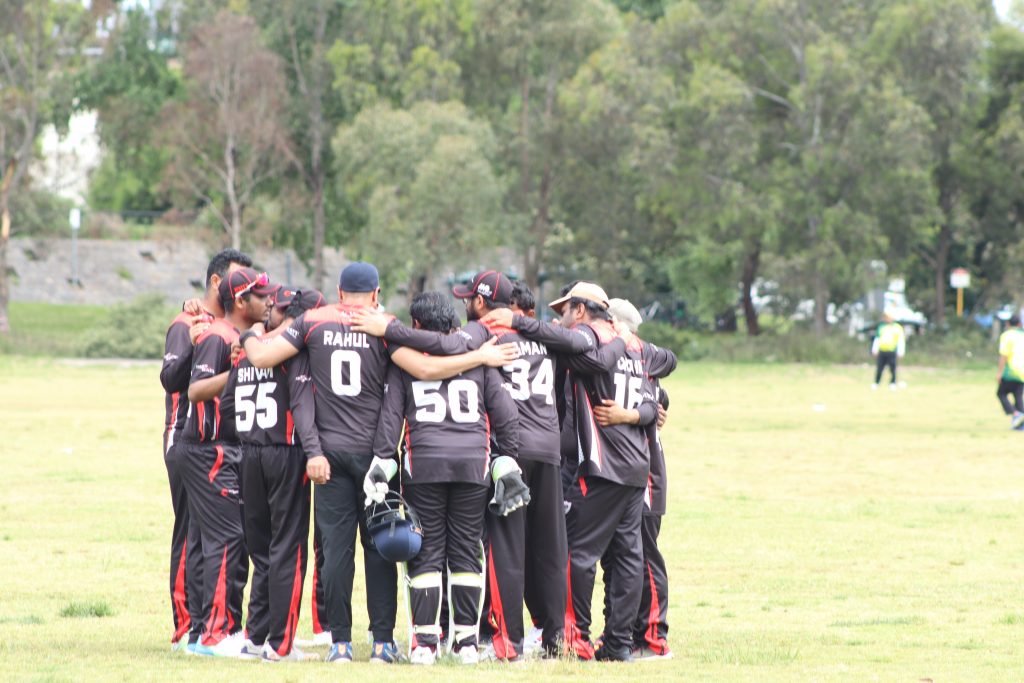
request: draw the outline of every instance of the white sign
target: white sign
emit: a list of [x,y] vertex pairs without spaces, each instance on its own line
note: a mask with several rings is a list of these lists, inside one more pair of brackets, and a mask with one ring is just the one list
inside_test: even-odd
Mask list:
[[970,284],[970,274],[968,270],[964,268],[956,268],[951,271],[950,278],[950,286],[955,289],[962,289],[969,288]]
[[69,213],[69,222],[72,230],[76,231],[80,229],[81,223],[81,210],[77,208],[72,208]]

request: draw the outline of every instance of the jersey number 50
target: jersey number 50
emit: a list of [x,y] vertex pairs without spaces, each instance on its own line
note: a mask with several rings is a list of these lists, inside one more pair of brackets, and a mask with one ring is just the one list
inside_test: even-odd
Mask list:
[[[417,409],[415,417],[419,423],[439,423],[444,420],[449,409],[453,421],[457,423],[473,423],[479,421],[479,389],[475,381],[464,379],[450,381],[447,388],[447,401],[440,391],[442,381],[416,381],[412,382],[413,398]],[[464,398],[466,408],[461,405]]]

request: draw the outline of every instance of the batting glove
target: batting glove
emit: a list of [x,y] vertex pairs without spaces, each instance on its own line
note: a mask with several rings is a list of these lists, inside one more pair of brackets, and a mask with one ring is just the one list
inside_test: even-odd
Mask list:
[[513,458],[506,456],[499,456],[494,459],[491,469],[492,480],[495,486],[494,495],[488,505],[490,512],[500,516],[505,516],[518,509],[527,505],[531,499],[528,487],[524,482],[521,475],[521,469]]
[[388,482],[397,473],[398,465],[394,459],[383,459],[375,456],[363,481],[363,491],[366,496],[365,507],[375,503],[382,503],[389,489]]

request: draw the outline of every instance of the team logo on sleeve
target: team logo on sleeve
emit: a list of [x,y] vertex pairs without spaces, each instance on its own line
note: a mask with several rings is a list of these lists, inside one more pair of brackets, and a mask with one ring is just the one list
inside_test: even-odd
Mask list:
[[285,330],[285,333],[290,335],[293,338],[297,339],[299,336],[299,331],[292,327],[290,327]]
[[165,355],[163,359],[165,363],[168,362],[175,360],[179,358],[179,355],[171,353],[165,354]]
[[216,374],[214,369],[210,366],[206,364],[200,364],[196,366],[196,370],[200,371],[205,373]]

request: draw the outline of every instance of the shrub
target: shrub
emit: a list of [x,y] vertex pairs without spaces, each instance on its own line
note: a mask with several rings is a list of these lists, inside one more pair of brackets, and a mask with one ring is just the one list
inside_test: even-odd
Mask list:
[[638,333],[643,340],[661,347],[672,350],[680,361],[691,361],[698,360],[707,355],[707,348],[700,343],[701,335],[691,330],[685,330],[674,327],[668,323],[657,321],[650,321],[642,324]]
[[139,297],[130,303],[113,306],[102,321],[85,333],[79,349],[80,355],[92,358],[130,358],[145,359],[162,357],[167,327],[175,312],[158,293]]

